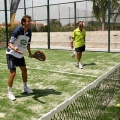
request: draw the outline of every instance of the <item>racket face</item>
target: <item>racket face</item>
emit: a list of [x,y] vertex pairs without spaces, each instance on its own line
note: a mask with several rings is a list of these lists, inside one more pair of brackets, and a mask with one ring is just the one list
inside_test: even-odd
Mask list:
[[41,61],[44,61],[45,60],[45,56],[44,53],[43,53],[39,51],[37,51],[34,55],[34,57]]
[[43,57],[41,53],[39,51],[38,53],[37,51],[36,56],[39,60],[43,60]]

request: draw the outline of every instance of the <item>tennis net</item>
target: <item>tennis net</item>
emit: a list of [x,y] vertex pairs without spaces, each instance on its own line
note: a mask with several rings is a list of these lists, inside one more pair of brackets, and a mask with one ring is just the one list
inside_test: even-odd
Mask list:
[[120,87],[120,63],[117,65],[109,71],[105,73],[105,74],[101,76],[93,82],[79,91],[71,97],[59,105],[48,113],[42,116],[39,120],[96,120],[102,118],[108,105],[110,103],[114,96],[115,91],[117,91]]

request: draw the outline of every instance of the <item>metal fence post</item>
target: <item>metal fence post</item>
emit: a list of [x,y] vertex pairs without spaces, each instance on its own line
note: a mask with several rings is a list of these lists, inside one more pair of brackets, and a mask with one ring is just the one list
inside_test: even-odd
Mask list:
[[110,4],[111,6],[110,0],[108,0],[108,52],[110,52],[110,11],[111,13],[110,8]]
[[49,0],[47,0],[47,20],[48,32],[48,49],[50,49],[50,18],[49,5]]
[[7,0],[4,0],[4,4],[5,12],[5,19],[6,31],[6,48],[8,45],[8,27],[7,14]]
[[76,2],[74,2],[74,25],[76,29]]

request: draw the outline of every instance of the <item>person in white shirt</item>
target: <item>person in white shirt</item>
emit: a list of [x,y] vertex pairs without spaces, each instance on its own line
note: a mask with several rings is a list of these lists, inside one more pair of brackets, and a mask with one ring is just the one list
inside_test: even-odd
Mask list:
[[6,51],[6,58],[9,71],[10,71],[8,79],[8,93],[7,95],[10,100],[16,100],[16,99],[13,93],[12,92],[13,81],[16,74],[16,68],[18,65],[22,73],[23,84],[23,88],[22,91],[30,94],[34,92],[27,86],[27,70],[25,61],[24,57],[24,53],[25,53],[27,49],[29,54],[29,55],[32,59],[33,55],[31,52],[30,44],[31,42],[31,34],[32,34],[30,29],[31,27],[31,17],[27,15],[26,15],[22,17],[21,22],[21,26],[16,27],[12,34],[8,44],[8,47]]

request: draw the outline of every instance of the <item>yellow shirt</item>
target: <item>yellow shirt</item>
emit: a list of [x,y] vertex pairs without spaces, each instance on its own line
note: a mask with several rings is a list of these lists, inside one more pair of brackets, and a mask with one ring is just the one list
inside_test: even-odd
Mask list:
[[86,36],[86,32],[84,28],[83,27],[82,31],[78,30],[80,29],[78,28],[74,30],[72,34],[72,36],[74,40],[73,39],[74,45],[75,48],[82,47],[84,44],[85,46],[85,40],[84,39]]

